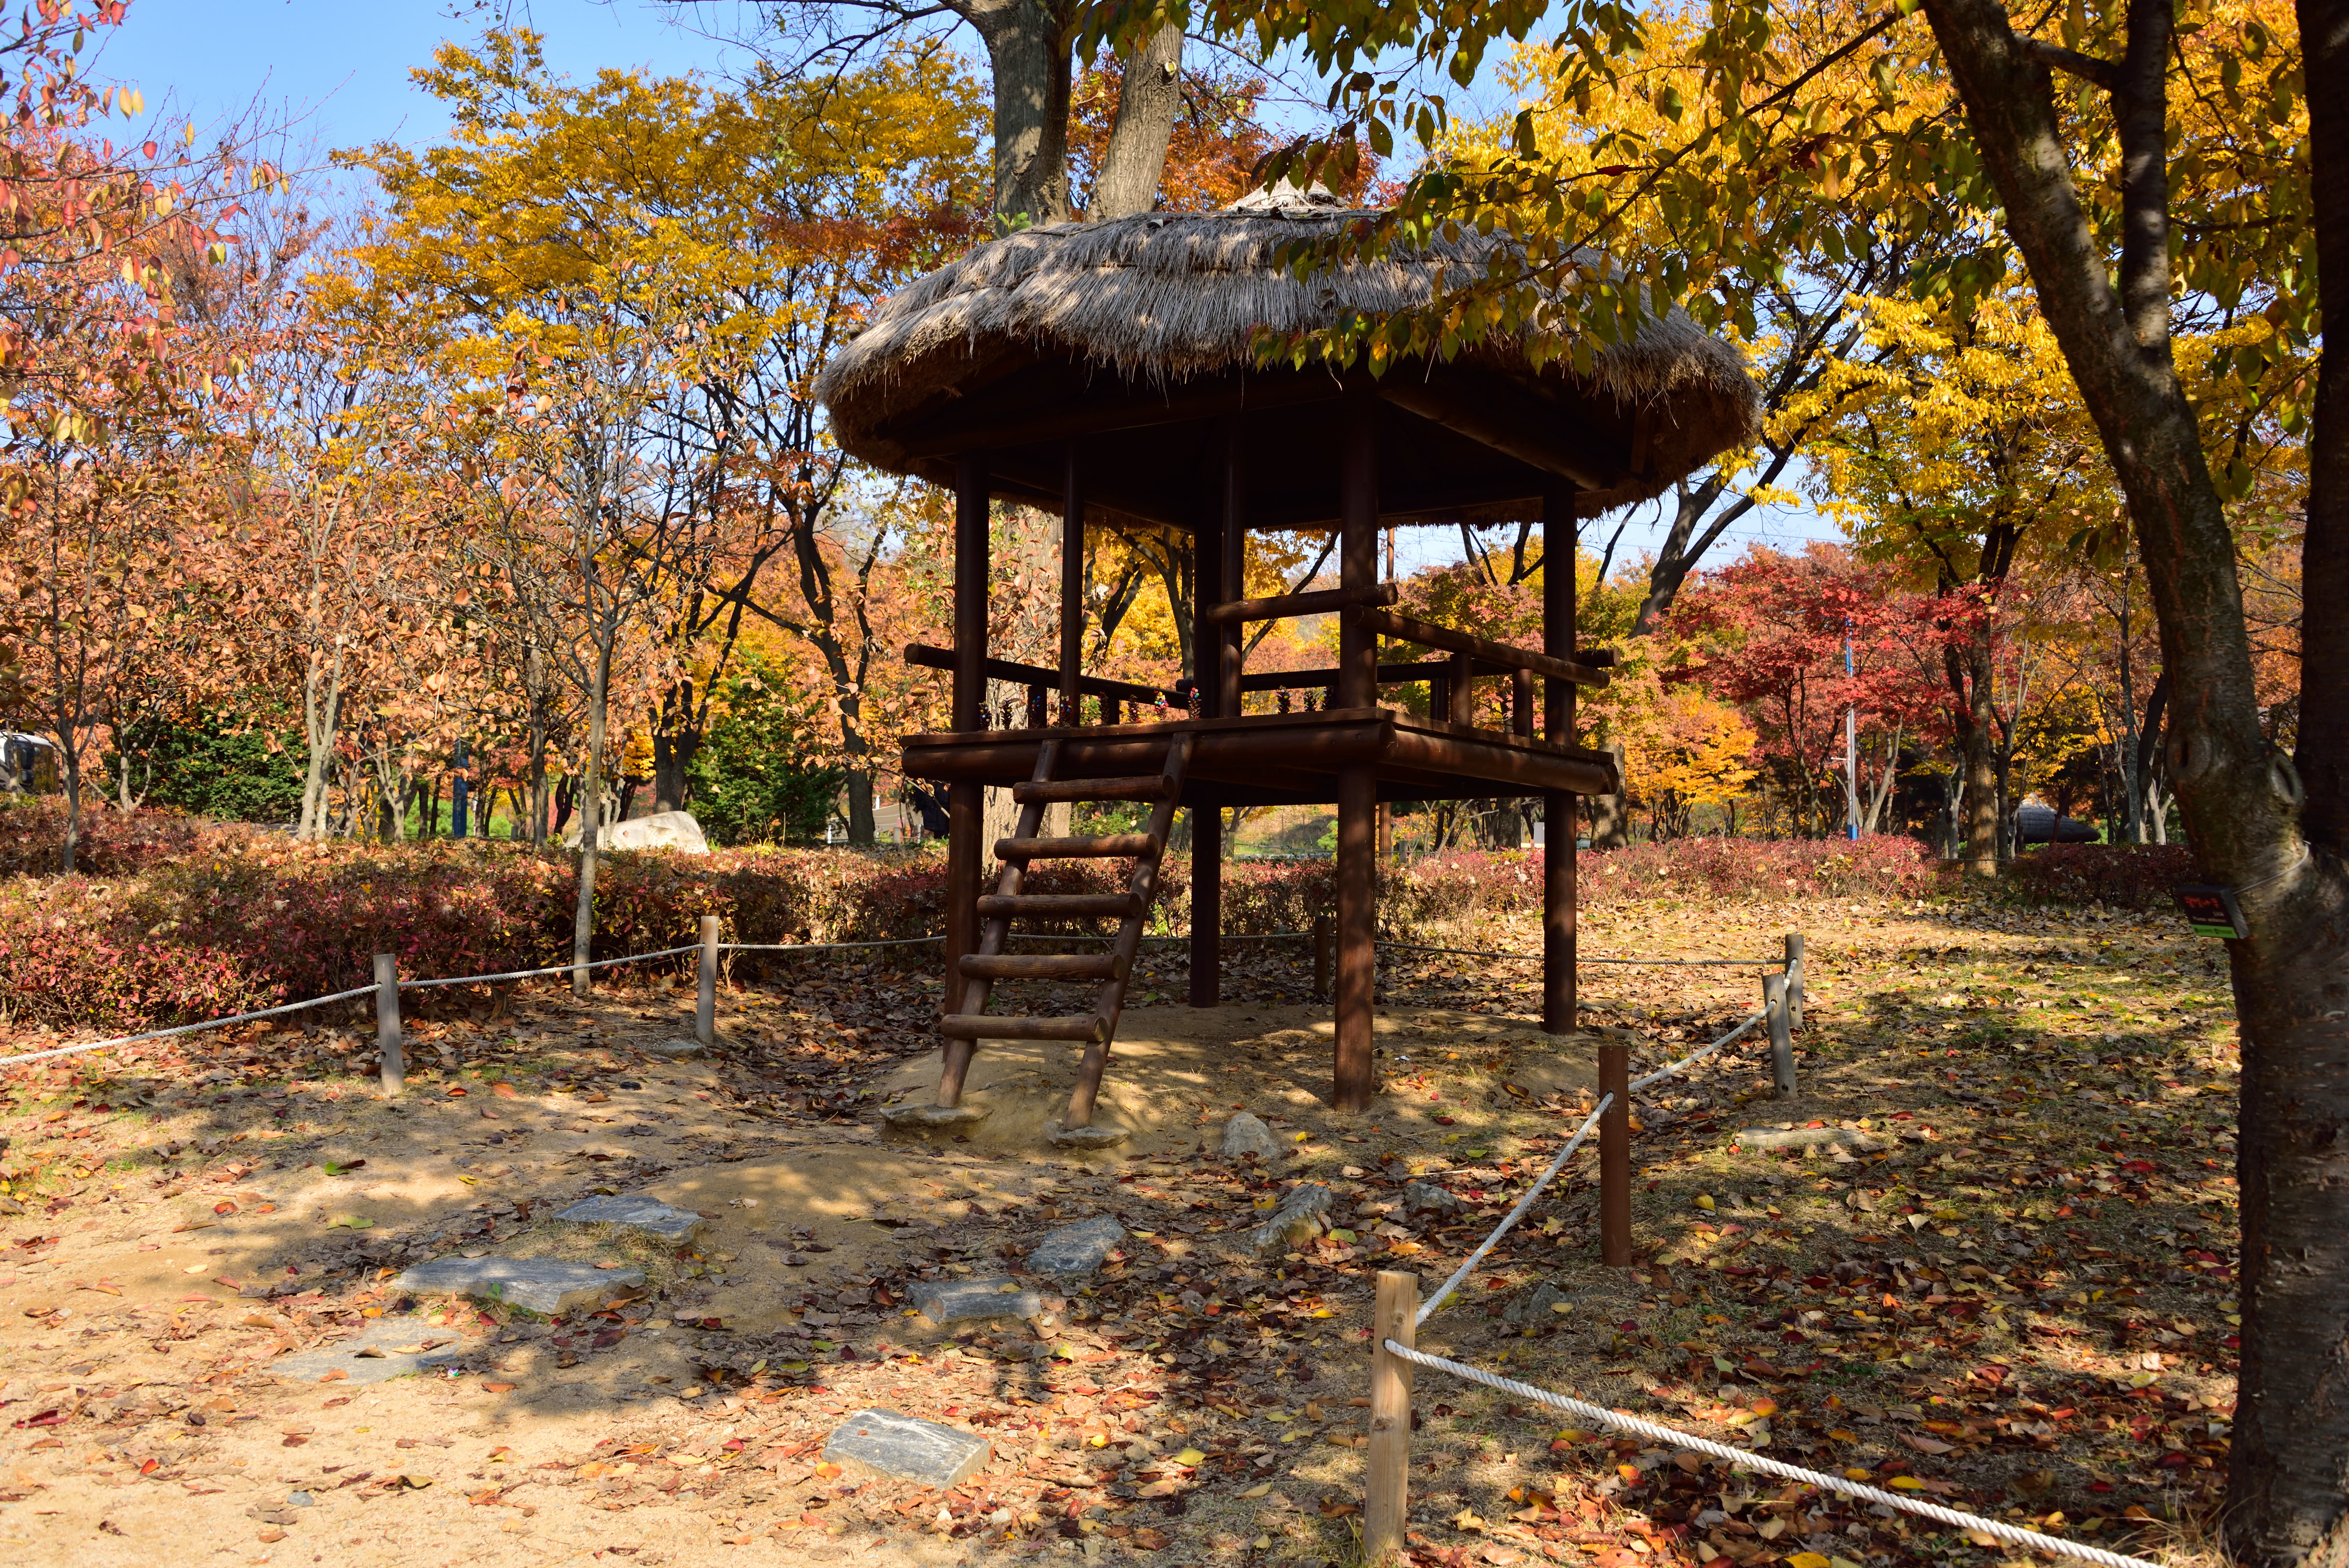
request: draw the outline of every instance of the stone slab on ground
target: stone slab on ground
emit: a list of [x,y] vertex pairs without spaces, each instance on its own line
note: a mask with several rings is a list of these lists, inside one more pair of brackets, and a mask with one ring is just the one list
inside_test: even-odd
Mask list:
[[934,1324],[1005,1316],[1033,1318],[1045,1311],[1041,1298],[1035,1291],[1023,1289],[1007,1276],[956,1281],[923,1282],[913,1286],[913,1305]]
[[1262,1161],[1270,1161],[1280,1152],[1280,1144],[1267,1124],[1252,1114],[1243,1111],[1229,1119],[1225,1129],[1220,1148],[1221,1157],[1227,1159],[1239,1159],[1252,1155]]
[[[276,1360],[269,1364],[269,1375],[284,1382],[316,1383],[336,1370],[345,1374],[337,1382],[365,1386],[421,1372],[460,1360],[466,1352],[456,1334],[429,1330],[413,1319],[382,1318],[369,1321],[360,1332],[335,1345]],[[417,1347],[434,1339],[441,1341],[429,1350]]]
[[1823,1127],[1785,1130],[1764,1128],[1741,1129],[1734,1137],[1741,1148],[1768,1150],[1838,1145],[1863,1152],[1880,1152],[1886,1146],[1882,1140],[1857,1130]]
[[1090,1125],[1080,1128],[1068,1128],[1052,1121],[1046,1128],[1047,1141],[1056,1148],[1081,1150],[1099,1150],[1115,1147],[1128,1141],[1132,1136],[1131,1130],[1107,1125]]
[[1238,1235],[1237,1243],[1261,1256],[1289,1251],[1305,1244],[1320,1227],[1319,1216],[1330,1210],[1334,1201],[1333,1190],[1319,1182],[1304,1182],[1291,1188],[1278,1202],[1271,1216],[1259,1225]]
[[1091,1276],[1128,1233],[1113,1216],[1102,1215],[1050,1232],[1029,1254],[1026,1264],[1030,1273],[1067,1278]]
[[409,1293],[463,1295],[515,1305],[550,1316],[581,1306],[599,1305],[616,1295],[643,1287],[646,1275],[637,1268],[601,1269],[590,1264],[551,1260],[447,1256],[409,1267],[393,1282],[396,1289]]
[[1545,1280],[1539,1283],[1530,1291],[1520,1293],[1503,1314],[1505,1321],[1523,1326],[1532,1326],[1563,1320],[1567,1315],[1555,1309],[1561,1306],[1570,1308],[1573,1304],[1570,1297]]
[[874,1408],[853,1414],[829,1435],[823,1458],[846,1470],[905,1479],[938,1491],[954,1487],[978,1471],[989,1456],[990,1443],[971,1432]]
[[691,1239],[705,1229],[708,1222],[693,1212],[675,1208],[657,1200],[641,1195],[599,1195],[576,1202],[555,1213],[556,1220],[577,1223],[605,1223],[620,1226],[670,1243],[680,1243]]
[[637,1048],[663,1059],[682,1061],[698,1059],[705,1056],[709,1048],[692,1039],[673,1038],[656,1042],[638,1042]]
[[884,1121],[892,1131],[917,1133],[935,1131],[965,1131],[985,1121],[991,1112],[986,1108],[967,1106],[943,1107],[929,1103],[896,1107],[884,1113]]
[[1402,1202],[1406,1212],[1455,1213],[1466,1207],[1463,1201],[1444,1188],[1430,1182],[1413,1181],[1404,1187]]

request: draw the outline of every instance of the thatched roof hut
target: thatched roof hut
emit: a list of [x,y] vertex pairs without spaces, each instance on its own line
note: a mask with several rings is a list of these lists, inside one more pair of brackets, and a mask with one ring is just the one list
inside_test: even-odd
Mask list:
[[1350,393],[1381,400],[1381,521],[1436,521],[1502,516],[1554,474],[1576,481],[1583,516],[1647,497],[1755,432],[1759,398],[1739,352],[1678,314],[1599,354],[1588,378],[1557,363],[1535,370],[1516,339],[1497,338],[1449,362],[1400,365],[1374,382],[1365,372],[1256,367],[1256,334],[1327,327],[1348,312],[1384,313],[1426,301],[1437,272],[1481,270],[1502,242],[1473,234],[1404,257],[1300,279],[1276,263],[1281,248],[1364,215],[1319,191],[1255,195],[1225,211],[1061,224],[1002,237],[907,285],[833,358],[816,387],[843,449],[885,469],[950,480],[958,451],[988,450],[997,492],[1049,505],[1061,491],[1064,442],[1082,437],[1095,505],[1184,524],[1191,477],[1205,473],[1166,427],[1251,414],[1253,527],[1327,521],[1330,492],[1315,455],[1332,449],[1324,428]]

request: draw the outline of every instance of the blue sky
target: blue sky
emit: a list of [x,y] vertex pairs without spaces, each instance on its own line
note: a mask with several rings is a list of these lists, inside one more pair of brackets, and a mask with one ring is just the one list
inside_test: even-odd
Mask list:
[[[440,137],[448,122],[438,102],[413,86],[409,76],[445,37],[473,38],[501,15],[544,33],[550,64],[566,75],[582,78],[605,67],[646,66],[668,74],[697,70],[722,76],[741,61],[740,52],[724,40],[745,15],[727,0],[694,6],[698,31],[678,24],[674,8],[633,0],[512,0],[460,5],[419,0],[132,0],[126,25],[108,35],[92,75],[138,86],[151,114],[168,109],[172,125],[192,118],[202,136],[259,108],[264,117],[291,122],[295,144],[325,150],[391,139],[419,146]],[[1756,539],[1780,544],[1838,534],[1806,509],[1768,508],[1748,515],[1716,547],[1713,562],[1726,561]],[[1459,559],[1458,537],[1449,530],[1414,530],[1400,540],[1402,570]],[[1660,509],[1651,503],[1631,512],[1616,560],[1631,562],[1661,538]],[[1497,84],[1487,82],[1474,95],[1480,107],[1497,111],[1511,106]],[[1609,519],[1597,543],[1614,529]]]

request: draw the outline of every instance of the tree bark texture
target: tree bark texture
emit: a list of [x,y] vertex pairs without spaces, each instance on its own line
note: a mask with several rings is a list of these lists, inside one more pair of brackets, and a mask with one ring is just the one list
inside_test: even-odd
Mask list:
[[[2005,211],[2005,220],[2127,497],[2157,616],[2168,688],[2168,768],[2205,877],[2236,886],[2251,935],[2229,943],[2243,1058],[2239,1162],[2242,1346],[2225,1530],[2234,1554],[2262,1568],[2334,1568],[2349,1561],[2349,887],[2342,873],[2343,783],[2332,739],[2342,724],[2339,659],[2309,647],[2303,665],[2302,746],[2325,794],[2304,812],[2301,771],[2269,747],[2261,719],[2231,536],[2170,351],[2165,67],[2174,21],[2167,0],[2132,0],[2125,58],[2112,71],[2125,210],[2118,290],[2071,177],[2047,68],[2014,35],[1998,0],[1923,0]],[[2345,212],[2339,96],[2315,85],[2343,79],[2342,0],[2302,7],[2326,325],[2344,315],[2343,270],[2324,268],[2323,240],[2340,258]],[[2311,603],[2327,603],[2348,586],[2339,548],[2337,477],[2341,388],[2328,351],[2317,406],[2335,417],[2317,430],[2304,589]]]
[[1087,208],[1087,218],[1104,221],[1151,211],[1155,206],[1179,101],[1183,30],[1170,24],[1125,58],[1115,118]]
[[580,871],[576,908],[574,913],[573,986],[575,996],[584,999],[589,995],[591,985],[590,959],[595,919],[595,892],[598,862],[602,799],[601,778],[605,743],[609,679],[613,659],[612,638],[606,637],[599,646],[589,696],[587,764],[579,799],[581,820]]
[[1070,216],[1066,151],[1072,63],[1067,23],[1046,0],[1000,0],[995,4],[972,4],[963,10],[988,49],[994,92],[994,216],[999,233],[1061,222]]

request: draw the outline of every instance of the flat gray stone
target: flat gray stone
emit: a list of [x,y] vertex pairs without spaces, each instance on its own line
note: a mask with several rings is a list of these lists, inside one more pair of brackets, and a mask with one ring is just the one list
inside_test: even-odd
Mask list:
[[1229,1119],[1224,1131],[1220,1150],[1223,1159],[1238,1159],[1254,1156],[1262,1161],[1271,1160],[1280,1152],[1280,1144],[1268,1127],[1259,1119],[1243,1110]]
[[1047,1139],[1054,1147],[1083,1150],[1106,1149],[1124,1143],[1131,1138],[1131,1130],[1094,1125],[1079,1128],[1063,1128],[1055,1122],[1047,1127]]
[[1881,1151],[1887,1145],[1868,1133],[1854,1130],[1837,1128],[1806,1128],[1788,1130],[1752,1128],[1739,1130],[1734,1140],[1743,1148],[1766,1150],[1837,1145],[1865,1152]]
[[706,1229],[707,1222],[692,1212],[676,1209],[656,1199],[639,1195],[619,1196],[598,1195],[575,1203],[556,1213],[556,1220],[578,1223],[607,1223],[636,1231],[666,1243],[679,1243],[689,1240]]
[[1406,1184],[1402,1193],[1403,1207],[1407,1212],[1433,1212],[1448,1214],[1461,1212],[1465,1206],[1462,1200],[1442,1186],[1423,1181],[1414,1181]]
[[446,1256],[410,1267],[393,1282],[397,1290],[414,1293],[461,1295],[510,1304],[551,1316],[582,1306],[600,1305],[618,1295],[644,1286],[646,1276],[636,1268],[600,1269],[591,1264],[540,1259],[474,1258]]
[[701,1058],[709,1049],[697,1040],[674,1038],[657,1042],[640,1043],[638,1047],[648,1054],[670,1060],[689,1060]]
[[1038,1293],[1019,1287],[1017,1282],[1004,1276],[957,1281],[923,1282],[914,1286],[914,1305],[936,1325],[963,1320],[1010,1316],[1031,1318],[1043,1313],[1043,1304]]
[[1334,1192],[1323,1183],[1310,1182],[1295,1185],[1281,1199],[1270,1217],[1261,1224],[1239,1235],[1240,1243],[1259,1255],[1269,1255],[1297,1249],[1309,1241],[1321,1226],[1319,1216],[1329,1212],[1334,1201]]
[[1030,1273],[1063,1277],[1090,1277],[1128,1233],[1113,1216],[1102,1215],[1050,1232],[1029,1254],[1026,1264]]
[[1531,1291],[1520,1292],[1504,1313],[1505,1321],[1520,1326],[1532,1326],[1563,1320],[1566,1315],[1553,1310],[1557,1305],[1572,1306],[1571,1298],[1545,1280],[1537,1284]]
[[878,1408],[855,1412],[828,1436],[823,1457],[846,1471],[905,1479],[937,1490],[951,1489],[978,1471],[989,1456],[990,1443],[972,1432]]
[[988,1109],[966,1106],[944,1107],[933,1104],[903,1106],[885,1111],[883,1121],[893,1130],[916,1133],[965,1130],[985,1120],[991,1112]]
[[[335,1345],[270,1362],[269,1374],[281,1381],[314,1383],[338,1370],[346,1375],[336,1381],[363,1386],[424,1372],[461,1359],[465,1350],[455,1333],[428,1329],[414,1319],[379,1318],[369,1322],[357,1334]],[[429,1351],[414,1348],[428,1340],[443,1341]]]

